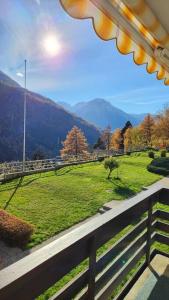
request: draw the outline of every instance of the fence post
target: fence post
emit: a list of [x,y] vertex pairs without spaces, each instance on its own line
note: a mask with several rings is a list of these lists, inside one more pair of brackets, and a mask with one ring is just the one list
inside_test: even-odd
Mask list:
[[90,248],[89,265],[89,276],[88,291],[88,295],[87,299],[90,300],[94,300],[95,296],[95,285],[96,269],[96,240],[94,235],[90,240]]
[[146,253],[146,262],[148,266],[150,263],[150,256],[151,244],[151,240],[152,226],[151,228],[152,224],[152,218],[153,202],[153,197],[151,197],[148,199],[149,203],[148,213],[147,228],[147,238]]

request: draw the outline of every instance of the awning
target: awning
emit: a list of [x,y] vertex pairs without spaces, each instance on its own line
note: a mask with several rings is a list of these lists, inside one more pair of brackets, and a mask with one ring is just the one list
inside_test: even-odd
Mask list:
[[169,6],[169,0],[122,0],[124,1],[116,0],[60,0],[63,7],[72,17],[80,19],[91,19],[95,31],[100,38],[107,41],[107,40],[116,39],[116,44],[119,51],[123,54],[133,53],[134,62],[138,65],[146,64],[147,73],[152,73],[156,72],[156,76],[159,80],[163,79],[166,86],[169,85]]

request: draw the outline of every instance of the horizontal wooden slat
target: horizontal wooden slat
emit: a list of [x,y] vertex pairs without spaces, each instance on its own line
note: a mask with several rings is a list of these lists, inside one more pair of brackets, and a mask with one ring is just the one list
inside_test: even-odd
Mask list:
[[130,258],[144,243],[146,241],[147,233],[146,231],[144,234],[143,234],[131,243],[127,248],[123,250],[121,254],[117,256],[115,260],[106,268],[99,278],[96,283],[96,292],[100,292],[98,291],[103,288],[108,281],[117,273]]
[[81,273],[75,278],[69,282],[65,287],[52,297],[51,296],[50,300],[64,300],[71,299],[75,296],[87,285],[88,281],[88,270],[85,271]]
[[[119,213],[118,217],[114,218],[113,222],[108,223],[104,226],[100,226],[99,230],[97,232],[98,235],[96,239],[96,247],[98,248],[115,236],[115,235],[127,226],[131,224],[143,215],[148,209],[150,200],[152,201],[153,205],[158,201],[159,195],[159,191],[157,191],[143,201],[138,203],[136,204],[138,205],[134,205],[134,198],[136,199],[137,196],[120,205],[119,209],[122,208],[122,207],[124,203],[124,208],[127,208],[121,214]],[[146,196],[146,193],[151,191],[149,190],[147,191],[146,191],[144,195]],[[133,205],[132,207],[130,206],[133,201]],[[114,212],[116,212],[116,209],[114,209]],[[106,213],[108,214],[110,211]],[[118,207],[117,210],[118,212]]]
[[162,243],[168,245],[169,245],[169,237],[161,234],[159,233],[157,233],[156,236],[156,241],[160,243]]
[[161,210],[158,210],[158,218],[169,221],[169,213],[165,211]]
[[156,229],[163,231],[167,233],[169,233],[169,224],[159,221],[157,221],[156,224]]
[[[136,271],[123,287],[119,294],[113,299],[116,300],[123,300],[127,294],[139,278],[147,266],[147,265],[146,261],[143,261]],[[154,248],[151,252],[150,257],[150,262],[153,259],[156,254],[156,250]]]
[[116,273],[114,277],[111,278],[111,279],[104,287],[96,296],[96,300],[107,300],[111,295],[114,290],[120,283],[130,271],[132,269],[145,253],[146,249],[146,244],[144,244],[141,248],[136,251],[135,253],[125,265]]
[[105,253],[100,257],[97,263],[97,274],[101,272],[106,266],[111,261],[122,251],[137,237],[143,230],[145,230],[147,223],[147,217],[146,217],[133,228],[130,232],[125,235],[117,242]]

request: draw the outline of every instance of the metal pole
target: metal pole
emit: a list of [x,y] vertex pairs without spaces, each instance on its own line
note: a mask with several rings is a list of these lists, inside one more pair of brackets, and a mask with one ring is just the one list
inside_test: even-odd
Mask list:
[[26,150],[25,152],[26,148],[26,83],[27,77],[26,79],[27,75],[26,73],[27,71],[27,60],[24,61],[25,65],[25,80],[24,89],[25,87],[24,94],[24,125],[23,140],[23,171],[25,171],[25,154]]

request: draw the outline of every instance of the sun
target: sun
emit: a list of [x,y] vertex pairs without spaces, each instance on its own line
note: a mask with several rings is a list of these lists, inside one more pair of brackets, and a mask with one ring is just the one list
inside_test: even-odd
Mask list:
[[46,36],[43,41],[43,45],[45,50],[50,56],[54,56],[58,55],[61,51],[61,44],[56,35],[52,34],[50,34]]

